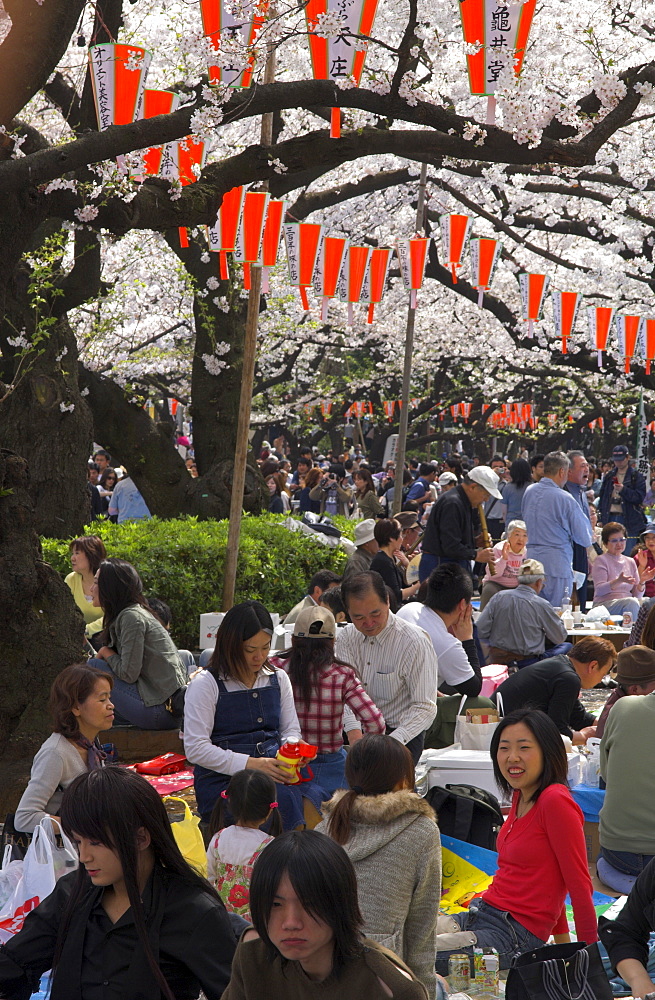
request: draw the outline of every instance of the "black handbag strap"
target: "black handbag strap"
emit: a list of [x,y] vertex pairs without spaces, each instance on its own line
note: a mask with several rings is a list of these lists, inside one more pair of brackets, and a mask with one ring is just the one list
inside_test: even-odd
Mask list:
[[[589,966],[589,952],[584,948],[576,954],[570,964],[575,967],[570,981],[565,962],[563,972],[563,976],[557,961],[552,959],[544,962],[543,985],[549,1000],[595,1000],[595,995],[588,980]],[[573,993],[574,989],[580,992]]]

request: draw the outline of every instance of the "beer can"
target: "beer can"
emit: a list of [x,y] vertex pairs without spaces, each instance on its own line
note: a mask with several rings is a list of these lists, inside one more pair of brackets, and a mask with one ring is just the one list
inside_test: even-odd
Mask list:
[[624,628],[631,628],[633,621],[631,612],[624,612],[622,624]]
[[448,981],[453,992],[467,992],[470,988],[471,977],[470,968],[470,960],[468,954],[463,953],[450,955],[448,965]]

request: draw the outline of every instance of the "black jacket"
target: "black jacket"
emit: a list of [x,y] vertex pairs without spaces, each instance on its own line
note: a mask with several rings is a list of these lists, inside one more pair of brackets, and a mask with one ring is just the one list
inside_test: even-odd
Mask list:
[[[237,942],[229,917],[222,903],[156,865],[143,893],[148,933],[154,955],[177,1000],[196,998],[202,988],[209,1000],[219,1000],[230,979],[231,965]],[[0,948],[0,995],[7,1000],[27,1000],[38,987],[40,976],[51,967],[61,916],[78,874],[74,872],[61,878],[50,896],[27,916],[22,931]],[[113,997],[119,982],[121,1000],[159,1000],[161,992],[142,948],[129,912],[116,923],[121,935],[115,938],[110,934],[93,959],[102,961],[103,969],[114,970],[121,964],[132,932],[135,944],[128,953],[129,964],[114,981],[96,984],[102,996],[102,985],[108,987],[108,995]],[[53,979],[50,1000],[82,1000],[86,932],[93,922],[104,891],[90,883],[73,917]]]
[[580,730],[595,723],[595,717],[587,713],[579,699],[581,684],[579,677],[572,666],[567,655],[560,654],[522,668],[507,678],[491,696],[492,701],[497,702],[497,696],[501,694],[503,711],[505,715],[528,705],[541,710],[550,716],[557,726],[559,732],[570,737],[573,730]]
[[599,920],[599,936],[608,953],[612,967],[615,971],[618,963],[627,958],[635,959],[647,967],[649,948],[649,936],[655,929],[655,863],[651,862],[638,877],[621,912],[614,921],[601,916]]
[[426,525],[422,548],[424,552],[457,561],[474,561],[477,551],[475,536],[479,531],[479,518],[476,510],[472,507],[462,486],[458,485],[440,496],[433,506]]

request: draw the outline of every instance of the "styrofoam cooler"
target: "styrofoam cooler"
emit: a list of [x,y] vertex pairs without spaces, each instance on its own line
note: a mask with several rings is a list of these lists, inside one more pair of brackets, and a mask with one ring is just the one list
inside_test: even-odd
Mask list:
[[[201,614],[200,618],[199,647],[202,650],[215,647],[216,634],[226,613],[212,612]],[[274,629],[279,625],[279,613],[271,613]]]
[[[502,804],[503,796],[495,781],[491,757],[487,751],[462,749],[459,743],[443,749],[427,749],[422,753],[419,764],[428,768],[428,788],[438,785],[443,787],[447,784],[468,784],[485,790],[496,796]],[[582,758],[579,752],[568,753],[568,779],[571,787],[580,783],[581,775]]]

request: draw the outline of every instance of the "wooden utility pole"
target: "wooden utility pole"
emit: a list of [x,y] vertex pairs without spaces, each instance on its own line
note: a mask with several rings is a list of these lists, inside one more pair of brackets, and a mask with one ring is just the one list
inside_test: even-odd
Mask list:
[[[222,611],[228,611],[234,604],[235,588],[248,451],[251,410],[254,381],[262,274],[261,267],[250,266],[251,281],[246,322],[240,399],[229,518],[228,540],[225,559],[222,601]],[[273,117],[272,113],[262,116],[260,139],[262,147],[272,146]],[[263,84],[273,83],[275,75],[275,49],[273,44],[269,44]]]
[[[411,296],[407,318],[402,388],[402,399],[395,465],[394,495],[393,514],[399,513],[402,505],[403,473],[405,461],[411,376],[415,319],[416,308],[411,306]],[[427,164],[423,163],[421,167],[419,183],[416,222],[417,233],[424,232],[424,213]]]

